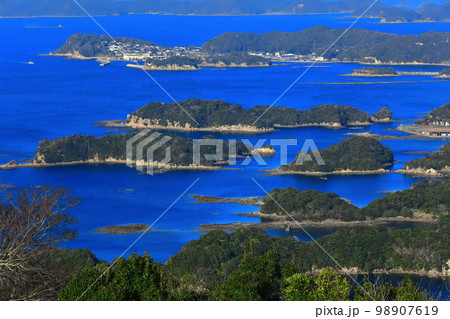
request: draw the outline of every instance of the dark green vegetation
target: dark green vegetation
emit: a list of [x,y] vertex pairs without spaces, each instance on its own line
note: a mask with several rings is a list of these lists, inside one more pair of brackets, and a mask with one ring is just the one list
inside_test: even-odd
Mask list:
[[[280,266],[284,273],[289,273],[289,267],[292,273],[310,271],[314,269],[328,267],[338,269],[336,265],[315,242],[300,243],[293,238],[279,237],[270,237],[264,231],[246,228],[230,234],[221,231],[213,231],[186,245],[174,256],[168,261],[175,275],[192,276],[192,280],[205,283],[207,287],[214,287],[226,280],[239,281],[233,274],[239,267],[245,255],[261,256],[273,250],[278,253]],[[446,262],[450,256],[450,238],[448,234],[449,222],[448,217],[441,219],[440,224],[413,230],[383,227],[359,228],[342,229],[333,234],[317,240],[332,256],[340,264],[345,267],[356,267],[364,271],[372,271],[376,269],[389,269],[400,268],[407,271],[428,270],[434,269],[440,271],[444,266],[447,270]],[[271,265],[272,275],[277,270]],[[241,276],[241,284],[244,284]]]
[[[126,161],[126,142],[136,134],[132,133],[130,134],[116,134],[104,136],[99,138],[94,136],[74,135],[53,140],[45,140],[41,141],[36,152],[36,156],[33,162],[37,164],[42,163],[60,163],[81,162],[94,161],[92,162],[115,161]],[[164,145],[171,148],[171,159],[169,165],[186,166],[193,164],[193,140],[175,135],[164,134],[164,137],[170,137],[170,140]],[[245,155],[252,151],[250,147],[241,142],[236,142],[236,149],[237,155]],[[165,157],[165,147],[162,147],[154,151],[153,157],[153,161],[162,161]],[[215,146],[201,146],[201,154],[215,154]],[[212,165],[217,163],[209,161],[203,156],[201,156],[201,165]],[[228,159],[228,153],[229,143],[224,142],[224,160]],[[145,147],[149,147],[160,141],[163,136],[159,136]],[[148,135],[139,139],[134,145],[136,145],[150,135],[150,132]],[[144,151],[143,160],[147,160],[147,155]],[[135,158],[136,149],[133,149],[133,158]]]
[[[282,107],[272,107],[254,124],[259,128],[271,129],[277,126],[325,125],[340,125],[342,126],[362,123],[366,124],[370,122],[370,114],[350,106],[346,106],[327,104],[311,108],[308,110],[296,110],[292,108]],[[232,105],[224,101],[216,100],[189,99],[179,103],[199,124],[199,128],[224,126],[229,125],[237,125],[252,126],[255,121],[266,111],[269,106],[255,106],[249,109],[245,109],[241,106],[236,104]],[[132,116],[153,121],[159,120],[159,125],[170,126],[170,123],[177,122],[183,127],[187,124],[195,127],[192,120],[180,111],[179,105],[175,103],[166,104],[159,102],[154,102],[144,106],[133,113]],[[129,124],[130,119],[126,120]]]
[[[382,227],[358,227],[339,230],[333,234],[319,239],[319,243],[344,267],[356,267],[364,271],[372,271],[376,269],[390,269],[401,267],[405,270],[434,269],[440,270],[445,264],[449,257],[448,234],[438,231],[438,227],[448,229],[448,219],[446,225],[444,220],[440,226],[431,226],[414,230]],[[169,260],[175,274],[190,274],[203,282],[212,284],[220,282],[236,269],[245,254],[261,255],[272,249],[278,252],[280,256],[280,262],[283,267],[293,262],[297,269],[301,271],[310,271],[314,268],[331,267],[337,269],[335,264],[314,242],[300,243],[293,237],[270,237],[262,230],[246,228],[230,234],[217,230],[208,233],[196,241],[192,241],[183,247],[180,252]],[[430,258],[423,259],[423,255],[414,256],[414,249],[426,249],[427,245],[431,245],[428,249]],[[403,255],[397,251],[407,250],[409,242],[411,247]]]
[[145,64],[157,67],[167,67],[171,66],[180,67],[192,67],[196,69],[198,68],[198,64],[199,62],[198,60],[183,56],[175,56],[165,59],[161,60],[155,59],[147,59]]
[[391,121],[393,118],[393,113],[390,109],[386,107],[382,107],[377,113],[372,115],[371,118],[374,122],[387,121]]
[[[339,61],[378,62],[387,63],[442,63],[450,61],[450,44],[448,40],[450,32],[427,32],[417,35],[400,35],[376,32],[363,29],[350,29],[334,47],[325,54],[324,58]],[[291,33],[276,31],[262,34],[248,33],[225,33],[205,42],[203,49],[208,52],[213,53],[244,52],[280,52],[304,55],[318,54],[325,51],[331,43],[343,33],[344,29],[333,29],[322,26],[316,26],[305,30]]]
[[117,44],[114,42],[121,43],[123,46],[128,45],[134,46],[135,45],[139,45],[150,49],[156,45],[155,43],[143,40],[123,37],[115,37],[113,42],[110,37],[106,35],[88,34],[74,34],[68,38],[65,44],[53,53],[58,54],[75,54],[77,53],[84,57],[114,57],[114,52],[108,50],[109,43]]
[[363,67],[365,68],[356,69],[352,70],[352,74],[372,75],[396,75],[397,73],[395,72],[393,67]]
[[320,221],[328,219],[334,219],[346,221],[357,220],[361,220],[363,217],[360,212],[359,208],[340,198],[337,194],[331,193],[324,193],[314,190],[307,190],[303,191],[290,187],[283,189],[275,189],[270,191],[268,195],[263,198],[263,205],[261,208],[261,213],[266,214],[275,214],[281,216],[285,216],[287,220],[292,220],[280,207],[280,206],[290,214],[293,218],[299,222],[304,221]]
[[300,190],[290,187],[283,189],[273,189],[263,199],[263,204],[260,212],[270,218],[273,214],[286,217],[286,221],[291,219],[286,212],[297,221],[322,221],[328,219],[332,219],[345,221],[368,220],[390,217],[420,217],[426,214],[436,218],[450,214],[450,179],[446,178],[441,180],[424,180],[415,184],[409,189],[395,192],[373,201],[368,206],[361,208],[355,206],[340,198],[335,193],[324,193],[314,190]]
[[409,170],[434,170],[438,173],[446,175],[450,173],[450,143],[445,143],[439,151],[433,152],[423,158],[415,159],[404,164],[404,169]]
[[446,2],[442,4],[438,4],[431,2],[423,2],[418,9],[414,10],[404,10],[397,7],[388,7],[381,13],[382,21],[391,22],[405,22],[422,21],[433,22],[431,21],[440,22],[450,21],[450,1],[446,1]]
[[[253,229],[240,229],[231,234],[221,231],[214,231],[188,243],[165,264],[155,263],[148,255],[140,256],[133,255],[127,259],[120,258],[111,264],[100,261],[88,250],[66,250],[54,248],[57,243],[72,238],[74,234],[70,227],[74,220],[65,210],[78,204],[67,191],[45,187],[23,189],[3,190],[5,196],[0,208],[0,213],[10,218],[0,218],[0,298],[7,300],[54,300],[58,291],[58,300],[372,300],[425,300],[429,297],[409,279],[404,279],[396,289],[389,282],[381,284],[362,283],[369,290],[367,294],[334,271],[335,264],[314,242],[300,243],[294,238],[282,237],[271,237],[261,230]],[[449,215],[441,217],[439,224],[419,229],[357,228],[339,231],[332,235],[319,239],[319,243],[341,264],[347,267],[358,267],[363,270],[402,268],[406,270],[440,270],[449,257]],[[325,267],[318,275],[310,275],[303,272]]]
[[368,215],[374,217],[392,217],[396,216],[413,217],[415,213],[422,213],[431,214],[435,217],[444,216],[450,213],[450,179],[446,178],[440,180],[424,180],[417,183],[413,184],[411,189],[398,191],[371,202],[367,207],[363,208],[364,215]]
[[227,54],[210,56],[206,57],[203,63],[208,64],[230,66],[236,66],[240,65],[249,66],[269,66],[273,63],[269,60],[259,56],[249,55],[245,53],[239,52],[232,52]]
[[450,76],[450,68],[446,68],[448,69],[443,69],[440,73],[440,75],[449,76]]
[[425,124],[430,124],[436,121],[437,122],[442,121],[446,121],[450,122],[450,102],[449,102],[429,112],[429,114],[425,117],[421,119],[421,122]]
[[392,150],[388,147],[383,146],[380,142],[370,137],[356,136],[341,142],[330,146],[326,149],[320,149],[318,150],[325,163],[320,163],[317,159],[313,151],[307,152],[298,152],[296,160],[288,164],[280,166],[279,170],[286,171],[329,173],[348,170],[353,171],[372,171],[381,169],[385,169],[393,165],[394,159]]
[[[348,12],[355,16],[362,14],[372,2],[368,0],[341,0],[337,1],[317,0],[304,0],[300,3],[296,0],[233,0],[229,1],[211,0],[178,1],[174,0],[148,0],[126,1],[104,0],[86,0],[82,4],[90,9],[90,13],[96,15],[113,15],[133,13],[140,14],[150,13],[191,14],[205,15],[210,14],[232,15],[263,14],[290,14],[325,13]],[[60,0],[56,2],[44,0],[23,0],[19,3],[13,0],[3,0],[0,9],[0,16],[81,16],[83,11],[71,0]],[[383,21],[399,21],[403,22],[428,20],[433,21],[444,21],[448,18],[449,4],[437,5],[429,2],[425,3],[418,10],[404,10],[403,8],[378,2],[371,8],[370,15],[384,18]]]
[[[321,263],[331,260],[328,256],[316,252],[312,244],[300,244],[292,238],[271,237],[261,230],[248,229],[237,231],[231,234],[219,231],[210,232],[199,239],[189,243],[165,265],[156,263],[148,256],[132,256],[128,259],[120,258],[95,284],[90,286],[104,272],[105,266],[99,266],[82,270],[60,291],[59,300],[244,300],[252,301],[263,300],[395,300],[427,300],[427,294],[419,289],[410,279],[406,278],[395,289],[390,282],[373,284],[367,281],[362,283],[371,292],[367,293],[347,279],[338,275],[332,268],[325,268],[316,275],[308,275],[301,272],[303,258],[298,258],[302,253],[309,252],[323,255]],[[315,262],[320,256],[313,256]]]

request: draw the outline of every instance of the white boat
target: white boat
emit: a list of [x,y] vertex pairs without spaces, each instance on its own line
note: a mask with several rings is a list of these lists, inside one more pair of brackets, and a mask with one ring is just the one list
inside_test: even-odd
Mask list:
[[36,64],[32,61],[30,61],[28,62],[26,63],[31,65],[32,64]]

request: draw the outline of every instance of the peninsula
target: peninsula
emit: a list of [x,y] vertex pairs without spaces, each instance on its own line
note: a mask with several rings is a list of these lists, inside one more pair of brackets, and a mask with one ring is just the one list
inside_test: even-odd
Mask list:
[[[333,128],[341,128],[347,126],[354,126],[369,125],[375,122],[392,120],[392,113],[386,108],[382,108],[377,114],[371,115],[354,107],[329,104],[314,107],[308,110],[299,110],[285,107],[255,106],[249,109],[245,109],[239,105],[219,100],[190,99],[180,102],[167,104],[159,102],[153,102],[146,105],[129,115],[125,121],[104,121],[100,124],[109,127],[121,127],[158,129],[182,131],[208,131],[254,133],[263,133],[273,131],[277,128],[288,128],[312,126],[319,126]],[[197,123],[180,111],[180,106],[194,118]]]
[[[378,32],[355,28],[349,30],[341,40],[334,45],[333,50],[328,50],[323,57],[317,57],[317,61],[348,62],[383,65],[408,64],[414,65],[425,64],[450,65],[450,46],[449,42],[450,32],[427,32],[417,35],[402,35]],[[282,55],[291,55],[300,57],[313,57],[315,53],[325,52],[330,43],[330,39],[336,39],[346,30],[342,29],[333,29],[323,26],[316,26],[301,31],[293,32],[285,32],[277,31],[260,34],[232,32],[222,34],[205,42],[202,47],[203,51],[212,54],[235,52],[246,52],[262,56]]]

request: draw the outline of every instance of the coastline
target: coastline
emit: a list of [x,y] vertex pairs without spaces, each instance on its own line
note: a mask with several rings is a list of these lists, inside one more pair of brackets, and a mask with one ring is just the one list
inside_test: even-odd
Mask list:
[[[77,161],[68,162],[50,163],[25,163],[20,164],[16,163],[9,163],[0,165],[0,170],[7,170],[23,168],[38,168],[57,167],[64,166],[87,165],[108,164],[112,165],[123,164],[127,164],[127,160],[108,159],[106,160],[99,160]],[[204,165],[196,166],[192,165],[186,166],[180,166],[167,164],[163,168],[159,169],[153,171],[154,174],[162,173],[170,171],[191,170],[209,171],[210,170],[225,170],[229,168],[218,166],[202,166]],[[133,166],[137,162],[133,161]]]
[[213,127],[193,127],[188,124],[184,126],[178,125],[174,125],[166,126],[155,124],[151,124],[150,120],[146,120],[138,118],[134,118],[139,122],[130,123],[125,120],[120,120],[100,121],[93,123],[101,127],[117,127],[122,128],[141,129],[164,130],[169,131],[192,132],[231,132],[252,134],[263,133],[270,133],[276,130],[272,128],[258,128],[254,126],[234,125],[221,126]]
[[267,133],[273,132],[277,129],[282,128],[320,127],[332,129],[338,129],[355,126],[369,126],[375,123],[385,123],[388,121],[378,122],[380,121],[366,122],[354,122],[343,125],[339,123],[314,123],[308,124],[286,125],[274,124],[273,128],[259,128],[254,126],[237,124],[238,125],[225,125],[213,127],[194,127],[189,124],[182,126],[177,123],[175,125],[165,126],[157,124],[160,120],[156,120],[144,119],[132,116],[125,120],[112,120],[100,121],[93,123],[101,127],[127,128],[130,129],[144,129],[161,130],[187,132],[232,132],[248,134]]
[[392,222],[409,222],[430,224],[436,222],[436,220],[428,218],[414,218],[398,217],[380,218],[371,220],[355,221],[346,221],[330,219],[322,221],[306,221],[298,222],[286,221],[286,218],[282,216],[278,216],[271,220],[272,215],[262,214],[258,212],[254,213],[238,214],[240,215],[250,217],[261,217],[265,215],[264,218],[271,221],[264,221],[255,223],[251,222],[247,223],[243,222],[227,223],[223,224],[209,223],[199,225],[199,229],[195,232],[209,232],[214,230],[233,231],[245,227],[252,227],[260,229],[270,229],[285,230],[288,232],[293,229],[314,228],[337,228],[362,226],[367,227],[385,225]]
[[[392,140],[411,139],[423,139],[432,138],[432,136],[426,136],[418,134],[414,135],[401,136],[389,135],[376,134],[367,132],[364,132],[360,133],[346,133],[343,135],[348,136],[361,136],[370,137],[374,138],[378,140]],[[403,132],[405,131],[400,131]]]
[[366,77],[370,78],[387,77],[411,76],[433,76],[441,78],[445,78],[439,76],[439,72],[402,72],[398,71],[394,73],[396,74],[368,74],[360,73],[342,74],[339,76],[352,77]]
[[450,168],[445,168],[447,169],[437,170],[430,168],[429,169],[423,168],[411,169],[405,168],[394,171],[395,173],[399,173],[412,176],[415,177],[436,177],[434,178],[449,176],[450,174]]
[[323,177],[321,176],[336,175],[379,175],[392,172],[394,172],[390,170],[382,169],[363,171],[353,170],[344,170],[328,172],[318,172],[302,171],[298,171],[273,169],[274,170],[260,170],[268,173],[261,176],[266,176],[289,175],[297,175],[314,176]]
[[[442,269],[442,271],[435,269],[427,270],[423,269],[419,270],[405,270],[401,268],[383,269],[375,269],[372,271],[365,271],[356,267],[343,267],[335,270],[338,274],[343,275],[349,275],[353,276],[360,275],[367,275],[371,274],[378,275],[413,275],[423,277],[434,278],[447,279],[450,273],[448,270]],[[306,273],[318,275],[322,269],[317,269],[315,268]]]
[[126,65],[126,67],[128,67],[142,70],[147,71],[196,71],[200,69],[198,67],[190,66],[180,66],[170,65],[158,67],[156,66],[147,65],[131,64],[131,63]]

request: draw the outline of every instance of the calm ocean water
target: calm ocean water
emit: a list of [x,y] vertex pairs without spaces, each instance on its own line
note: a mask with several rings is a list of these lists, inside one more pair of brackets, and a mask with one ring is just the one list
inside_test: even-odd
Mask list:
[[[258,208],[231,204],[194,204],[189,194],[200,194],[230,197],[260,196],[264,194],[251,178],[255,178],[266,189],[291,186],[298,188],[334,192],[360,206],[382,196],[377,191],[406,189],[419,179],[396,174],[377,176],[335,176],[325,180],[311,177],[291,176],[262,176],[259,170],[278,167],[279,159],[277,155],[267,160],[267,166],[261,168],[253,162],[243,170],[208,172],[173,172],[152,176],[139,175],[135,170],[119,165],[97,165],[0,171],[0,179],[3,184],[19,185],[61,185],[72,190],[83,202],[71,211],[78,219],[79,237],[64,246],[90,248],[99,258],[110,260],[122,253],[139,235],[98,235],[93,230],[103,226],[137,223],[151,224],[190,185],[199,177],[198,182],[131,250],[140,253],[147,251],[157,260],[164,261],[175,253],[187,242],[200,236],[195,230],[203,223],[251,222],[259,219],[239,216],[234,213],[251,212]],[[111,119],[121,119],[144,104],[153,101],[170,102],[169,98],[141,71],[124,67],[124,63],[115,62],[101,69],[95,61],[72,61],[53,57],[37,56],[58,49],[72,33],[102,33],[88,18],[36,18],[32,19],[0,19],[0,109],[0,164],[11,160],[32,158],[39,141],[74,134],[105,135],[105,129],[94,127],[93,122]],[[423,82],[432,79],[424,76],[392,78],[393,84],[339,85],[317,83],[363,82],[368,80],[340,76],[359,66],[350,64],[328,64],[323,67],[311,69],[277,104],[303,109],[326,103],[351,105],[372,113],[384,106],[391,107],[396,118],[410,120],[423,116],[417,113],[424,112],[450,101],[449,81]],[[227,31],[264,32],[275,30],[296,31],[315,25],[345,28],[351,20],[341,15],[296,16],[213,17],[150,16],[98,17],[99,22],[114,36],[128,36],[146,39],[164,45],[200,45],[208,39]],[[290,64],[264,68],[215,70],[205,69],[194,72],[152,72],[153,76],[178,100],[190,98],[221,99],[248,107],[258,104],[269,105],[303,72],[305,65]],[[253,142],[260,138],[282,138],[313,139],[318,147],[323,148],[342,140],[345,133],[362,131],[346,129],[301,128],[280,130],[269,134],[246,136]],[[394,168],[401,168],[404,162],[420,156],[402,153],[408,151],[436,151],[448,140],[394,140],[382,142],[394,150],[398,162]],[[416,34],[430,30],[449,31],[449,23],[407,24],[385,25],[364,19],[356,26],[379,31]],[[397,70],[438,71],[443,67],[431,66],[400,66]],[[373,132],[395,134],[383,130],[395,127],[398,123],[370,126]],[[25,28],[31,26],[54,26],[59,24],[66,26],[60,29]],[[333,232],[330,228],[313,232],[317,238]],[[291,161],[300,147],[292,147],[288,156]],[[217,134],[216,137],[233,138],[238,136]],[[120,189],[134,189],[132,193],[120,193]],[[200,137],[206,134],[196,133],[183,136]],[[279,231],[270,231],[270,235],[286,235]],[[308,240],[301,233],[295,233],[302,240]],[[417,81],[413,83],[399,83],[402,81]]]

